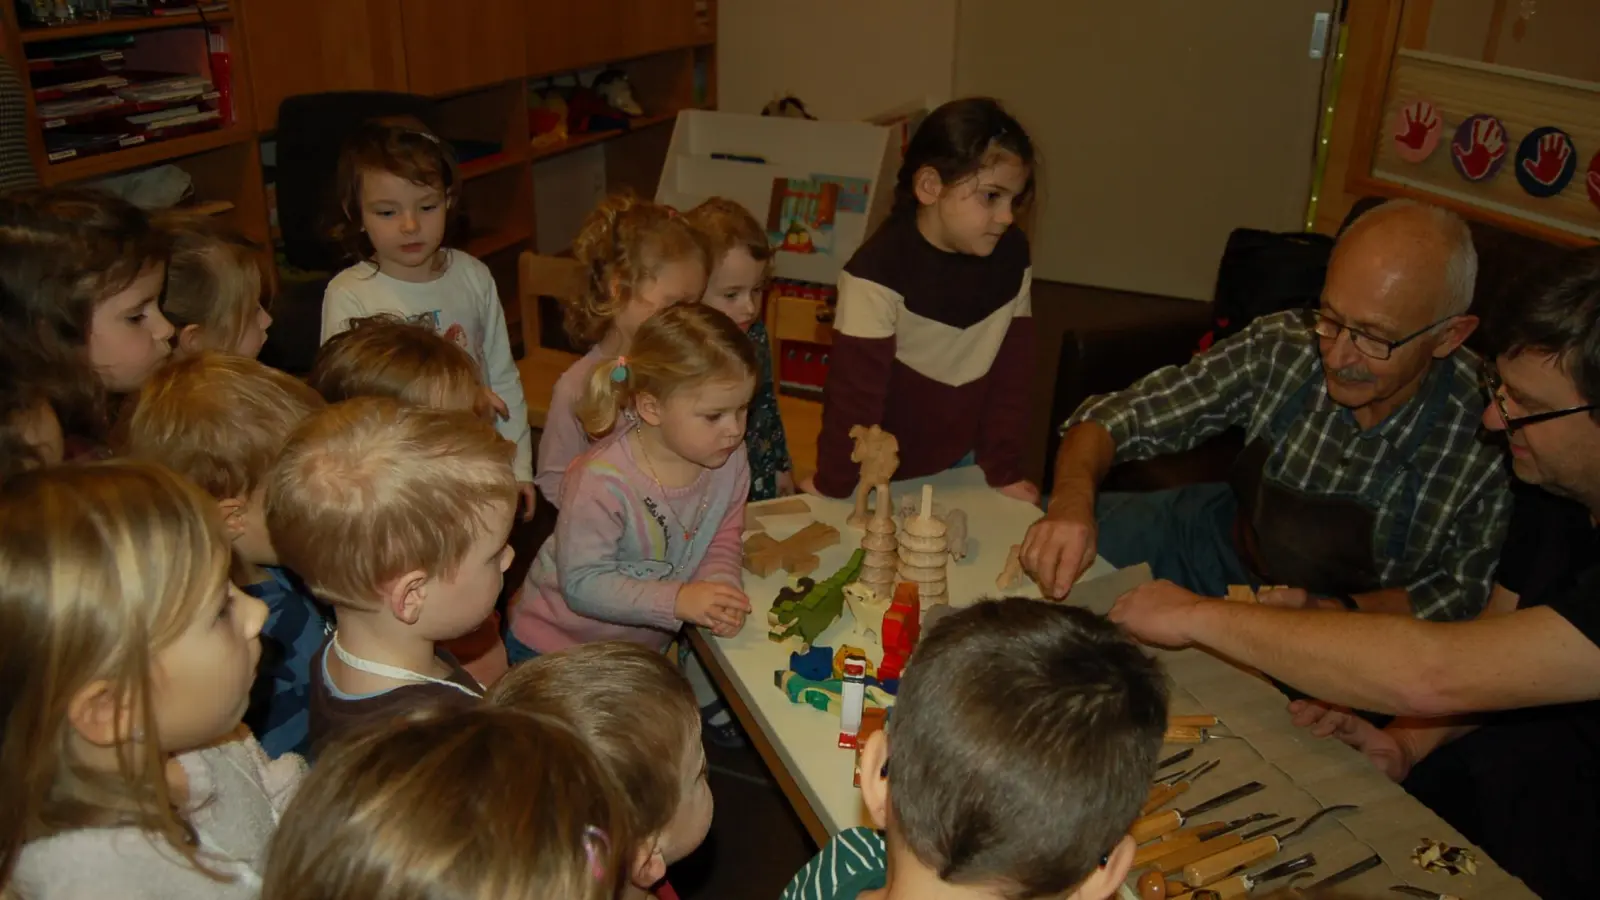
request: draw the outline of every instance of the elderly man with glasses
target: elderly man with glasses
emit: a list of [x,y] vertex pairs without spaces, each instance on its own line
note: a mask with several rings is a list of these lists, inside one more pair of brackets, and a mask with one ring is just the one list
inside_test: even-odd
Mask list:
[[1119,599],[1110,616],[1149,643],[1166,646],[1203,645],[1324,700],[1403,717],[1381,729],[1361,718],[1302,700],[1290,705],[1299,723],[1354,746],[1547,900],[1593,896],[1600,871],[1600,608],[1600,337],[1600,248],[1573,253],[1490,323],[1489,335],[1498,355],[1484,380],[1493,397],[1481,424],[1506,442],[1518,483],[1510,530],[1500,556],[1490,613],[1472,622],[1442,623],[1316,610],[1292,610],[1205,600],[1167,582],[1151,582]]
[[[1184,366],[1156,371],[1121,393],[1091,398],[1065,423],[1050,508],[1024,539],[1021,561],[1050,594],[1061,597],[1098,552],[1115,565],[1149,562],[1157,576],[1201,595],[1221,596],[1234,584],[1287,588],[1263,593],[1263,601],[1284,605],[1338,605],[1440,620],[1473,619],[1488,603],[1492,568],[1509,518],[1508,480],[1498,450],[1480,440],[1478,423],[1485,407],[1476,357],[1460,346],[1478,324],[1469,311],[1478,264],[1466,223],[1447,211],[1410,201],[1391,201],[1368,212],[1351,225],[1334,249],[1319,309],[1267,315]],[[1231,426],[1244,427],[1248,440],[1227,482],[1145,494],[1098,494],[1098,484],[1113,463],[1185,450]]]

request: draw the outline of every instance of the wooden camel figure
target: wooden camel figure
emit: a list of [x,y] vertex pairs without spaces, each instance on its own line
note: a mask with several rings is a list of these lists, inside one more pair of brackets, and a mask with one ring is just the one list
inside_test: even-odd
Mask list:
[[874,488],[878,488],[878,502],[881,509],[890,503],[888,485],[899,465],[898,444],[896,437],[875,424],[869,427],[857,425],[850,429],[849,436],[855,441],[850,460],[860,465],[859,481],[856,489],[854,510],[847,520],[848,526],[860,528],[865,526],[868,514],[867,505],[868,496]]

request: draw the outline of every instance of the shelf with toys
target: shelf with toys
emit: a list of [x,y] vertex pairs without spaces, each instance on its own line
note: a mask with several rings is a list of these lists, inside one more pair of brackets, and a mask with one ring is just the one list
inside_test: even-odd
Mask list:
[[25,44],[79,38],[126,34],[143,31],[228,22],[233,21],[233,15],[226,3],[186,9],[164,11],[142,16],[114,16],[103,19],[87,19],[54,25],[23,26],[19,29],[21,42]]

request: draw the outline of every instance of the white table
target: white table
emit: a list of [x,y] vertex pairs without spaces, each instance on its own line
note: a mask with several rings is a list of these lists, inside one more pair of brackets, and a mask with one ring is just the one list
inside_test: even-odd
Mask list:
[[[1471,898],[1534,898],[1532,893],[1478,850],[1479,870],[1475,877],[1426,874],[1409,863],[1410,852],[1422,836],[1466,846],[1465,839],[1379,772],[1359,754],[1335,741],[1317,739],[1294,727],[1284,711],[1285,697],[1265,681],[1202,651],[1157,652],[1172,682],[1172,714],[1204,712],[1217,715],[1238,740],[1218,739],[1197,749],[1194,760],[1221,759],[1219,772],[1195,784],[1189,802],[1201,802],[1245,781],[1258,780],[1268,787],[1237,807],[1218,810],[1217,818],[1265,809],[1287,816],[1305,816],[1330,804],[1357,803],[1361,810],[1327,818],[1302,839],[1289,845],[1280,860],[1311,850],[1317,854],[1319,878],[1377,851],[1385,864],[1346,884],[1352,896],[1386,896],[1388,884],[1407,883]],[[745,630],[733,639],[710,638],[691,628],[691,640],[755,746],[818,846],[843,829],[868,823],[852,778],[854,753],[837,747],[838,716],[793,703],[774,682],[774,672],[786,669],[797,641],[780,644],[768,639],[767,612],[788,577],[782,572],[761,580],[747,575],[745,586],[754,607]],[[1039,511],[987,488],[977,467],[893,485],[894,496],[920,492],[923,483],[933,483],[938,504],[967,511],[971,544],[967,558],[949,569],[949,595],[958,607],[997,593],[994,583],[1011,545],[1019,543]],[[823,552],[815,577],[820,581],[844,566],[858,546],[861,533],[844,525],[851,503],[807,497],[815,518],[841,529],[841,543]],[[817,642],[837,649],[852,627],[848,610]],[[770,521],[768,531],[780,539],[806,521]],[[1084,581],[1115,571],[1102,559],[1097,559]],[[881,657],[881,645],[854,640],[875,661]],[[1097,596],[1086,606],[1104,613],[1114,598]],[[1028,581],[1010,593],[1038,596],[1037,589]]]
[[[703,658],[708,652],[715,664],[708,668],[814,839],[823,844],[831,834],[867,822],[852,778],[854,752],[837,747],[839,717],[790,702],[786,693],[774,684],[774,672],[789,668],[789,657],[799,642],[775,643],[768,638],[767,614],[778,591],[788,583],[787,573],[779,572],[765,579],[746,574],[745,587],[754,607],[744,630],[733,639],[709,638],[696,632],[692,639]],[[966,559],[949,567],[949,593],[955,605],[964,605],[979,597],[996,595],[995,582],[1011,545],[1020,543],[1029,526],[1040,516],[1036,507],[1003,496],[986,486],[980,469],[970,466],[920,480],[894,483],[893,495],[920,494],[923,483],[934,484],[934,501],[943,507],[964,509],[969,521],[969,551]],[[859,547],[862,532],[845,525],[852,503],[806,497],[816,519],[840,529],[841,543],[820,553],[821,565],[811,576],[820,581],[844,566]],[[852,626],[848,610],[816,643],[838,649]],[[881,658],[881,644],[852,640],[850,644],[864,648],[874,662]],[[1025,579],[1012,594],[1039,596],[1031,581]],[[1088,577],[1112,571],[1110,565],[1098,560]],[[780,539],[795,529],[768,526],[769,533]],[[771,520],[774,525],[798,526],[801,521]]]

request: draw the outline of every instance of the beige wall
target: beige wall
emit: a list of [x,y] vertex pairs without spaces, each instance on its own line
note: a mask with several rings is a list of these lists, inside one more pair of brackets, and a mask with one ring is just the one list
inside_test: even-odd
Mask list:
[[957,0],[718,0],[718,99],[721,110],[752,114],[776,96],[790,92],[801,98],[817,117],[831,119],[860,119],[916,101],[935,105],[950,98],[953,73]]
[[[1453,0],[1434,4],[1429,21],[1426,49],[1433,52],[1589,81],[1600,81],[1600,53],[1595,52],[1596,41],[1600,39],[1600,5],[1594,0],[1541,0],[1532,6],[1533,14],[1519,24],[1520,5],[1512,0]],[[1489,41],[1496,5],[1503,6],[1497,40]],[[1485,50],[1493,44],[1494,59],[1485,59]]]

